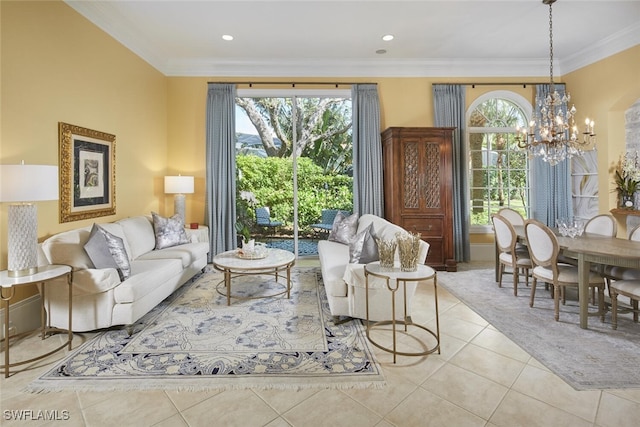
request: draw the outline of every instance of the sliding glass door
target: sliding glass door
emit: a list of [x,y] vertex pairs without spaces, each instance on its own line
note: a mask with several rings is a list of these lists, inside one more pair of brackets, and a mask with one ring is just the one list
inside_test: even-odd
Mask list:
[[327,231],[314,225],[322,222],[322,212],[330,209],[353,210],[351,106],[349,91],[291,91],[287,93],[259,90],[240,90],[236,102],[236,144],[238,229],[269,246],[289,250],[300,256],[317,255],[317,239],[326,238]]

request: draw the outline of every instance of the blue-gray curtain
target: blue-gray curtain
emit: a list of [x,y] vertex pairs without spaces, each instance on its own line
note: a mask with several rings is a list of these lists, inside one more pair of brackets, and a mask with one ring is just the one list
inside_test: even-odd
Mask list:
[[453,135],[453,207],[454,247],[455,259],[459,262],[470,262],[470,220],[468,180],[468,164],[467,145],[464,137],[466,133],[465,110],[465,85],[432,85],[434,105],[434,123],[436,127],[455,127]]
[[236,233],[235,229],[236,213],[236,204],[235,197],[236,193],[235,132],[235,108],[236,86],[232,84],[208,84],[206,119],[206,217],[208,221],[210,237],[210,245],[209,262],[215,254],[236,248]]
[[372,214],[383,217],[384,213],[384,203],[382,165],[382,150],[380,130],[380,114],[378,93],[376,84],[353,84],[352,89],[352,119],[353,141],[353,174],[354,212],[361,214]]
[[[573,210],[571,184],[571,161],[568,159],[553,166],[538,157],[534,157],[530,166],[530,178],[533,195],[531,217],[536,219],[551,227],[555,227],[557,218],[573,217]],[[550,84],[538,84],[536,88],[536,99],[543,99],[550,91]],[[562,97],[566,89],[564,84],[555,84],[555,88]],[[536,103],[536,116],[540,118],[540,107]]]

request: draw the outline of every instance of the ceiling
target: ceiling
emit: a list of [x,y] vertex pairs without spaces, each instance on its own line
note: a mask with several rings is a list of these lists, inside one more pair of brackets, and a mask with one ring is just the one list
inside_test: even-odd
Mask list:
[[[332,77],[428,77],[433,76],[470,77],[549,76],[549,7],[540,0],[397,0],[389,1],[367,0],[258,0],[254,1],[123,0],[66,0],[66,3],[167,76]],[[567,73],[640,43],[640,0],[558,0],[553,6],[554,76]],[[382,41],[384,34],[394,34],[393,41]],[[223,34],[233,35],[234,41],[223,41]]]

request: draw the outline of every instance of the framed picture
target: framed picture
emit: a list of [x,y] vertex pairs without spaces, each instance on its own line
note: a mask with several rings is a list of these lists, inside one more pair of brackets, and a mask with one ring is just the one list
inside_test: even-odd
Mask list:
[[59,122],[59,158],[60,180],[60,223],[105,216],[116,214],[115,193],[115,147],[116,141],[114,135]]

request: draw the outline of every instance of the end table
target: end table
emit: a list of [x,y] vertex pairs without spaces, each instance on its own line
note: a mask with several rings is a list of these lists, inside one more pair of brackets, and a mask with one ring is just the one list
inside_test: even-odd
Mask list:
[[[9,377],[10,368],[16,366],[21,365],[42,359],[60,350],[66,346],[71,350],[73,337],[72,328],[72,267],[64,265],[49,265],[38,267],[38,271],[34,274],[20,277],[9,277],[7,271],[0,272],[0,299],[5,302],[4,348],[5,352],[4,369],[5,378]],[[24,332],[10,336],[9,324],[10,322],[10,300],[14,297],[16,287],[29,285],[34,284],[41,284],[42,305],[41,310],[41,338],[44,340],[48,334],[59,332],[67,333],[67,339],[63,344],[48,352],[39,356],[26,360],[10,363],[9,351],[11,339],[31,334],[33,331]],[[69,290],[68,318],[68,330],[50,327],[47,318],[45,307],[45,301],[46,283],[51,280],[66,276]]]
[[[396,355],[413,356],[422,356],[430,354],[436,351],[440,354],[440,342],[436,271],[432,268],[419,263],[415,272],[405,272],[397,267],[390,269],[382,268],[378,261],[364,265],[366,288],[366,308],[367,326],[366,335],[370,342],[377,347],[393,354],[393,363],[396,364]],[[407,314],[407,303],[406,286],[407,282],[418,282],[423,281],[433,279],[434,293],[436,328],[435,332],[425,326],[414,323]],[[387,288],[391,293],[391,320],[385,320],[374,322],[369,321],[369,276],[377,277],[386,281]],[[404,332],[408,333],[408,327],[412,326],[423,330],[435,337],[436,345],[422,352],[402,352],[397,349],[396,329],[397,325],[404,325]],[[370,335],[370,330],[383,325],[392,325],[392,349],[376,342]],[[403,320],[396,320],[396,293],[402,284],[404,295]]]

